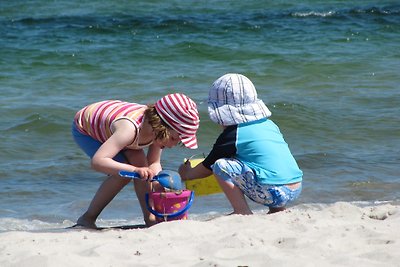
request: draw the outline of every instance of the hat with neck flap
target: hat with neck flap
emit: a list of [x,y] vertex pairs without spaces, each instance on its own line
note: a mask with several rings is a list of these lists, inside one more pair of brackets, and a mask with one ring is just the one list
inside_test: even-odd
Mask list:
[[259,120],[263,118],[267,118],[272,115],[270,111],[261,99],[258,99],[257,92],[252,82],[248,78],[243,75],[234,73],[230,73],[222,76],[215,81],[209,91],[208,106],[208,112],[211,120],[218,124],[225,126],[234,125]]
[[174,130],[178,133],[180,138],[182,142],[187,148],[194,149],[198,148],[197,143],[196,133],[199,126],[199,115],[197,109],[196,103],[191,99],[185,95],[178,93],[166,95],[155,103],[155,108],[157,112],[164,121]]

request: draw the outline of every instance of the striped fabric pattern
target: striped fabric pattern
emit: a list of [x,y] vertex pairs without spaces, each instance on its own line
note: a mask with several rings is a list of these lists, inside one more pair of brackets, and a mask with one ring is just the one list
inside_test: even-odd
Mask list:
[[155,103],[155,107],[158,113],[163,120],[174,130],[179,133],[182,143],[188,148],[193,149],[197,148],[197,144],[196,133],[199,126],[199,116],[195,102],[188,97],[182,94],[177,93],[167,95]]
[[76,126],[81,133],[88,135],[101,142],[105,142],[112,134],[111,125],[115,120],[122,118],[126,118],[130,120],[138,126],[142,123],[144,111],[146,110],[147,106],[134,103],[130,103],[117,100],[107,100],[95,103],[94,103],[87,106],[78,111],[74,119]]

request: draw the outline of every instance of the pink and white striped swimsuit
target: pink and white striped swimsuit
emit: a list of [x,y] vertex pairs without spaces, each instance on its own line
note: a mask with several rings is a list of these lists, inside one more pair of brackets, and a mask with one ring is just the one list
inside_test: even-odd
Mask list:
[[[112,134],[111,125],[116,121],[120,119],[127,119],[130,121],[139,129],[144,117],[144,113],[148,106],[139,104],[120,101],[118,100],[107,100],[88,105],[77,112],[74,118],[74,121],[79,132],[83,134],[88,135],[97,140],[104,143]],[[138,139],[138,133],[135,138]],[[135,139],[133,143],[137,143]]]

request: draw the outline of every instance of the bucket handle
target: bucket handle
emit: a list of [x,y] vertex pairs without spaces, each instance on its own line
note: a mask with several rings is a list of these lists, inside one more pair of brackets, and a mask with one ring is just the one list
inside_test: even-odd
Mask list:
[[191,193],[188,202],[185,206],[185,207],[178,211],[174,213],[168,214],[160,213],[154,210],[149,204],[149,195],[150,194],[146,193],[145,197],[147,209],[154,215],[161,218],[166,218],[168,219],[180,216],[181,215],[187,211],[191,206],[193,202],[194,196],[194,191],[191,191]]

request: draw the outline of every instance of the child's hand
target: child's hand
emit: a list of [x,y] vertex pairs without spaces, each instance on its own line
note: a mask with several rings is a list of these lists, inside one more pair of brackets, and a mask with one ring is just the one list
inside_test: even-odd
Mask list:
[[135,170],[140,176],[142,180],[148,180],[152,179],[155,175],[155,174],[150,168],[146,167],[137,167]]
[[[199,179],[204,178],[212,174],[213,174],[211,170],[206,168],[202,163],[196,164],[196,162],[193,162],[189,160],[186,160],[184,164],[180,165],[178,171],[180,175],[182,180],[186,181],[187,180]],[[194,166],[191,165],[193,164]]]
[[184,180],[188,180],[188,173],[192,168],[191,169],[191,164],[189,160],[186,160],[184,164],[180,165],[179,169],[178,170],[179,173],[183,181]]

